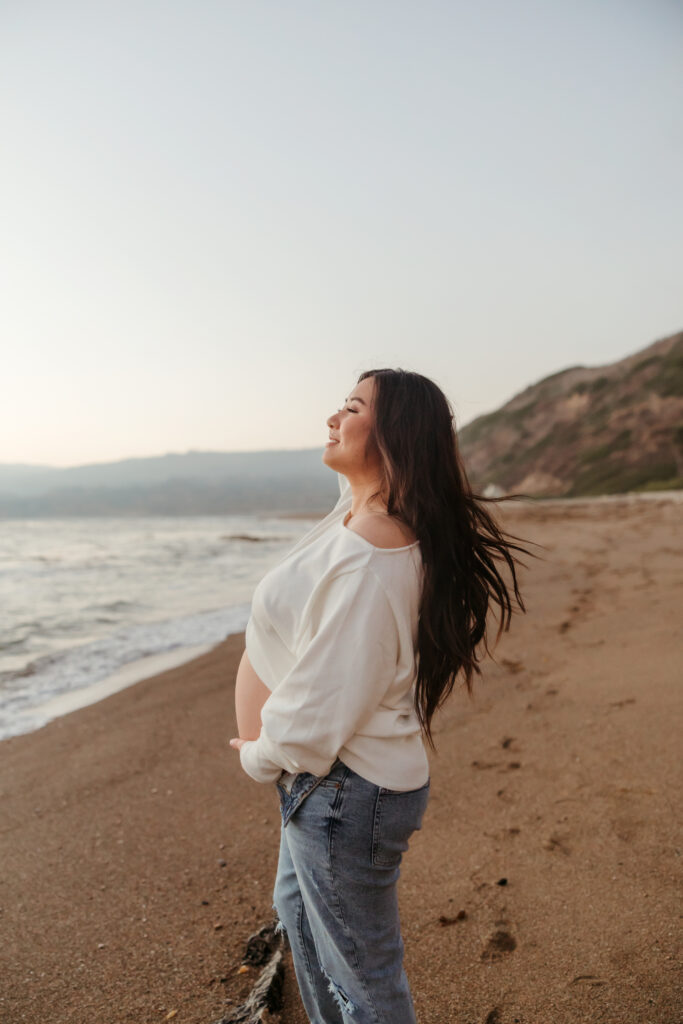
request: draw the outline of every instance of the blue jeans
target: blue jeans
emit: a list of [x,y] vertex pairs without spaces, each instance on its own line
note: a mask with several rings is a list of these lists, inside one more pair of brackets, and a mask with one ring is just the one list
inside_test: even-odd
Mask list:
[[408,982],[403,966],[403,950],[398,909],[397,888],[401,859],[412,833],[420,827],[429,796],[429,784],[410,792],[398,792],[377,787],[337,760],[327,777],[319,778],[304,772],[295,776],[290,791],[278,782],[282,816],[280,855],[274,893],[274,906],[291,945],[296,975],[304,1007],[312,1024],[415,1024],[416,1020]]

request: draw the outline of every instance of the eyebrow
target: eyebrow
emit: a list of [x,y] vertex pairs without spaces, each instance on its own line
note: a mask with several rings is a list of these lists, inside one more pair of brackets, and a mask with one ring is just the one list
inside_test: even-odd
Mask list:
[[366,405],[365,401],[361,398],[357,396],[352,396],[349,398],[345,398],[345,402],[351,401],[355,401],[359,402],[364,405]]

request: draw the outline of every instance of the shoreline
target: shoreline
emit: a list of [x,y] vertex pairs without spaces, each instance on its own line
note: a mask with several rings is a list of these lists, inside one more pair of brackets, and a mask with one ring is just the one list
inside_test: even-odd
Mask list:
[[546,504],[550,507],[565,504],[571,505],[580,504],[606,504],[631,503],[641,501],[661,500],[682,503],[683,499],[683,488],[672,490],[658,491],[654,490],[621,492],[613,494],[577,496],[570,497],[564,496],[535,498],[531,495],[526,501],[533,505],[541,505]]
[[[680,772],[676,718],[681,709],[679,674],[683,594],[678,501],[625,502],[605,515],[604,503],[568,507],[508,503],[502,510],[504,527],[542,547],[542,557],[529,559],[521,580],[528,614],[514,616],[470,698],[457,690],[436,722],[430,805],[402,866],[400,891],[406,963],[420,1024],[469,1024],[474,1021],[580,1024],[671,1024],[680,1009],[676,903],[682,843],[675,815]],[[5,942],[0,950],[0,1019],[25,1024],[57,1016],[62,1024],[104,1019],[121,1024],[149,1024],[171,1018],[178,1024],[210,1024],[247,995],[257,971],[238,972],[246,938],[269,920],[280,823],[276,794],[246,777],[227,741],[234,733],[233,685],[244,637],[240,632],[197,657],[0,744],[0,908]],[[289,965],[282,1024],[305,1024]]]
[[0,743],[19,735],[28,735],[44,727],[57,718],[89,706],[121,690],[173,668],[186,664],[213,649],[216,644],[197,644],[146,656],[130,662],[103,679],[88,686],[53,696],[43,703],[22,711],[19,717],[27,717],[37,715],[47,715],[46,719],[41,725],[35,726],[9,737],[0,738]]

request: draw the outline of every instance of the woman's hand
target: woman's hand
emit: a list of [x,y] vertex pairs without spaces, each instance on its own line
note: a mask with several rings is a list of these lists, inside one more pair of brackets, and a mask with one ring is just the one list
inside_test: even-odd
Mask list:
[[233,748],[239,751],[244,744],[250,741],[243,739],[237,738],[233,738],[229,740],[229,745]]

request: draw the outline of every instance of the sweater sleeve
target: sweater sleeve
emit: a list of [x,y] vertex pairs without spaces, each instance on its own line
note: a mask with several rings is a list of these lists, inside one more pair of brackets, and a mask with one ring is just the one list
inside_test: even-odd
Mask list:
[[240,752],[242,768],[258,782],[274,782],[282,772],[309,772],[319,777],[327,774],[339,751],[378,705],[395,676],[399,652],[398,626],[385,591],[375,574],[364,566],[333,579],[326,592],[323,611],[314,634],[304,646],[294,666],[273,691],[262,708],[262,729],[258,739],[244,744]]

